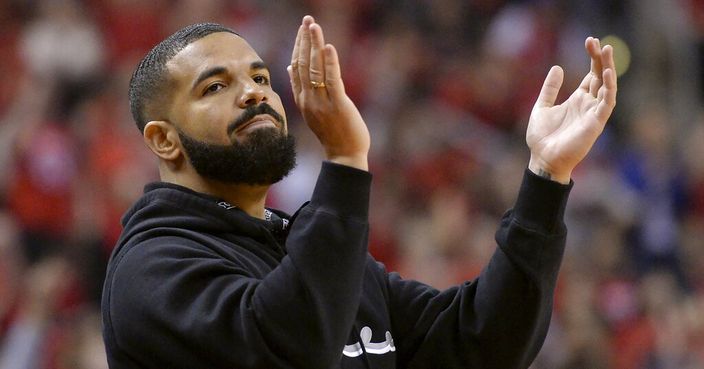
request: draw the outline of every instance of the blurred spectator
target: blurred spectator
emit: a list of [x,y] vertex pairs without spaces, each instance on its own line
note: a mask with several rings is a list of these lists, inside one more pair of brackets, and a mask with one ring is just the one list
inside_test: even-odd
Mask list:
[[105,57],[102,38],[79,0],[38,0],[37,5],[37,13],[33,20],[26,26],[20,41],[20,52],[23,62],[35,78],[44,81],[55,81],[57,86],[55,99],[57,105],[51,113],[61,120],[80,97],[89,92],[102,70]]
[[42,0],[38,2],[37,16],[31,23],[26,26],[22,41],[22,47],[21,51],[24,61],[28,65],[31,72],[43,78],[58,79],[80,80],[99,72],[103,57],[102,44],[100,36],[85,16],[78,0]]
[[57,359],[56,355],[61,347],[61,337],[66,328],[61,320],[65,315],[70,313],[73,306],[72,293],[73,281],[69,264],[61,258],[52,257],[35,264],[27,269],[26,276],[21,285],[21,298],[16,317],[9,326],[0,354],[0,368],[24,369],[54,367],[50,362]]
[[2,212],[0,215],[0,337],[4,337],[15,318],[19,304],[20,288],[21,281],[25,273],[25,261],[21,254],[20,243],[17,226],[9,214]]
[[660,268],[665,268],[677,277],[679,285],[684,288],[689,286],[682,269],[680,242],[677,225],[681,218],[687,198],[684,185],[684,168],[674,148],[672,125],[667,119],[665,112],[657,107],[650,107],[636,115],[628,128],[628,147],[623,152],[618,168],[629,203],[622,204],[631,207],[632,218],[626,241],[637,272],[641,275]]
[[136,65],[143,55],[165,36],[163,17],[168,5],[165,0],[142,1],[138,0],[91,0],[91,4],[101,31],[100,35],[104,35],[107,60],[108,67],[116,67],[120,62],[128,61]]

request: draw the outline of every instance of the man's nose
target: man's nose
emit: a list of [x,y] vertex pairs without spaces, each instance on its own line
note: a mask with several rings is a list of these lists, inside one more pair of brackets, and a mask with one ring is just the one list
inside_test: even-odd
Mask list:
[[253,83],[247,83],[245,84],[241,95],[239,99],[238,104],[241,108],[245,108],[245,107],[258,104],[267,101],[267,96],[265,91],[263,87],[258,84],[251,82]]

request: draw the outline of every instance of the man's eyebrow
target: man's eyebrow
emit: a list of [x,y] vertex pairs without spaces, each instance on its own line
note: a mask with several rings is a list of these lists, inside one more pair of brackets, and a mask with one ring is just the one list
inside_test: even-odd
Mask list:
[[227,68],[226,68],[222,66],[214,66],[216,67],[209,68],[200,73],[193,84],[192,88],[195,89],[200,83],[209,78],[216,75],[223,74],[227,72]]
[[[227,68],[220,66],[216,66],[207,69],[200,73],[194,82],[192,88],[195,89],[200,83],[209,78],[216,75],[223,74],[227,72]],[[265,69],[268,71],[268,67],[263,61],[259,60],[251,63],[250,66],[250,70],[254,70]]]
[[264,69],[268,70],[268,68],[266,64],[262,61],[260,60],[261,61],[256,61],[251,63],[250,66],[250,70],[253,70]]

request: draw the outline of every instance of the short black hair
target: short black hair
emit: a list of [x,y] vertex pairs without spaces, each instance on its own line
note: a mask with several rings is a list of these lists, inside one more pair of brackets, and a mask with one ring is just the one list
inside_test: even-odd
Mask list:
[[158,98],[165,94],[165,89],[168,79],[166,64],[180,51],[191,43],[213,33],[226,32],[240,36],[231,29],[222,25],[214,23],[199,23],[184,27],[168,37],[151,49],[138,65],[131,78],[129,88],[129,97],[131,113],[139,129],[143,132],[147,122],[153,119],[150,115]]

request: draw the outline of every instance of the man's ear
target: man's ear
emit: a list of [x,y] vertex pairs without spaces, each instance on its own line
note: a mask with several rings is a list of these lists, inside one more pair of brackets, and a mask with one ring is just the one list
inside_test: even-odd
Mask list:
[[161,159],[169,161],[175,161],[181,154],[181,148],[178,133],[173,125],[165,121],[150,121],[145,126],[143,136],[145,142],[152,152],[153,152]]

